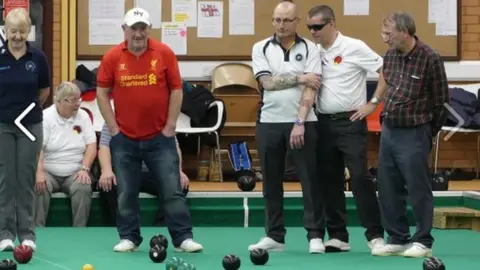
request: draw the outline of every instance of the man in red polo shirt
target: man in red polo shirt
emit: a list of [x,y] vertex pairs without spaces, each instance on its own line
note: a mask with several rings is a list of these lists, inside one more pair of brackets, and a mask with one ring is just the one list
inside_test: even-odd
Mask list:
[[[112,136],[110,144],[112,163],[116,171],[118,204],[117,226],[121,242],[114,247],[114,251],[120,252],[135,251],[143,240],[140,231],[139,195],[141,167],[143,160],[155,179],[159,192],[164,200],[167,227],[176,251],[187,252],[195,252],[203,250],[202,246],[193,240],[191,218],[179,180],[179,157],[176,150],[175,133],[176,122],[179,115],[183,96],[182,83],[175,54],[169,47],[148,37],[152,27],[147,10],[135,8],[126,13],[123,28],[126,40],[108,51],[103,57],[97,75],[97,100],[99,108]],[[113,112],[109,99],[109,94],[113,90],[115,113]]]

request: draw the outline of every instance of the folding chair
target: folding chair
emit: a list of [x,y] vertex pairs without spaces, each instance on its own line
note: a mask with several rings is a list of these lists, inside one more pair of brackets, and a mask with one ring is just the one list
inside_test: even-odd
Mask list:
[[[217,120],[214,126],[210,127],[191,127],[191,121],[190,117],[183,113],[180,113],[176,126],[176,132],[186,134],[209,134],[213,133],[216,137],[216,145],[215,154],[217,161],[218,169],[220,173],[220,181],[223,182],[222,164],[221,160],[220,143],[219,135],[217,131],[221,125],[223,116],[224,109],[224,104],[220,101],[215,101],[210,104],[210,108],[215,107],[217,108],[217,116],[218,114]],[[198,136],[198,143],[197,150],[199,154],[200,148],[200,136]]]

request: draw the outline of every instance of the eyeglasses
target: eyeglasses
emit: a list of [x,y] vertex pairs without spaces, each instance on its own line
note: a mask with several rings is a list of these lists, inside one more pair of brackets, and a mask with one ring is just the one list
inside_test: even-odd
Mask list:
[[326,22],[322,24],[317,24],[307,25],[308,30],[310,31],[314,30],[315,31],[321,31],[325,26],[329,24],[329,22]]
[[286,24],[294,22],[296,19],[297,21],[297,17],[291,19],[289,18],[283,18],[285,19],[279,18],[274,18],[272,19],[275,24],[282,24],[282,23]]
[[82,102],[82,98],[77,98],[79,99],[74,99],[68,100],[70,99],[64,99],[67,103],[71,104],[75,104],[80,103]]

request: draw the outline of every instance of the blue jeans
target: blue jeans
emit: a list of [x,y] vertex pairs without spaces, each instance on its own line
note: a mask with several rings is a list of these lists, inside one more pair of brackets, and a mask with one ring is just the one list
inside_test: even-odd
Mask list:
[[142,162],[143,160],[151,173],[157,189],[163,200],[163,206],[165,210],[166,223],[174,246],[178,247],[185,239],[193,238],[191,219],[186,200],[180,184],[179,158],[176,147],[175,137],[165,137],[162,132],[149,140],[133,140],[121,133],[112,137],[110,145],[112,160],[112,164],[115,169],[117,184],[117,228],[121,239],[128,239],[138,246],[142,243],[143,239],[140,232],[140,216],[139,197],[141,182],[141,174]]

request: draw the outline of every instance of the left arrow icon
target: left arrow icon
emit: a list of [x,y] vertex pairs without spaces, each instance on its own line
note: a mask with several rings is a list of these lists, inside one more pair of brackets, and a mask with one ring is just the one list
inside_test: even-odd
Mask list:
[[17,127],[32,141],[35,141],[36,139],[34,135],[27,129],[22,125],[21,120],[35,107],[35,103],[33,101],[15,120],[14,122]]

